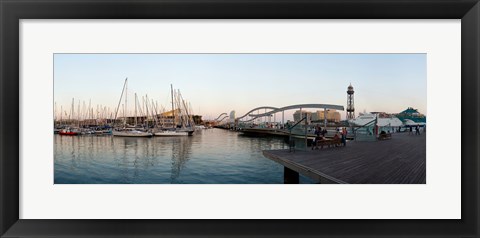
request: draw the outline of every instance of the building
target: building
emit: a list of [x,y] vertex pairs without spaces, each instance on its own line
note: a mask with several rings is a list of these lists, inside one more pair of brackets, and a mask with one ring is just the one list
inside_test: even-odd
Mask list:
[[379,118],[390,118],[395,115],[393,114],[392,114],[384,112],[370,112],[370,114],[374,114],[378,115]]
[[295,123],[301,120],[306,116],[307,118],[307,123],[310,123],[312,118],[312,112],[307,111],[303,110],[297,110],[293,115],[294,121]]
[[405,122],[406,119],[412,120],[413,122],[420,123],[426,123],[426,116],[417,111],[419,110],[412,107],[408,107],[407,109],[395,115],[397,117],[402,121]]
[[[303,110],[297,110],[294,114],[294,121],[297,122],[302,119],[305,115],[306,113],[307,119],[307,123],[315,122],[322,123],[324,122],[325,118],[325,111],[323,110],[319,110],[315,112],[311,112]],[[341,118],[340,119],[341,116],[339,112],[333,109],[329,109],[327,110],[326,111],[326,118],[328,123],[336,123],[340,122]]]
[[232,110],[230,113],[228,121],[230,123],[235,123],[236,114],[235,110]]
[[[331,123],[335,123],[340,122],[341,118],[341,116],[339,112],[333,109],[329,109],[327,110],[326,111],[326,116],[327,122]],[[325,118],[325,111],[323,110],[318,110],[312,114],[312,122],[324,122]]]

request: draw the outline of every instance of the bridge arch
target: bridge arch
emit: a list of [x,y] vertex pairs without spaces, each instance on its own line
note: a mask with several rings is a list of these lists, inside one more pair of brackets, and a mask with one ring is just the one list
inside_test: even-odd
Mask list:
[[225,115],[226,117],[227,113],[222,113],[214,120],[216,121],[221,117]]
[[262,107],[258,107],[251,110],[244,115],[240,117],[235,118],[235,120],[239,120],[245,117],[250,115],[250,113],[251,113],[258,110],[263,109],[269,109],[273,110],[278,109],[277,107],[265,106],[260,106]]
[[229,118],[228,114],[227,116],[226,114],[222,119],[218,120],[215,121],[219,122],[222,122],[224,119]]
[[[243,116],[235,119],[236,121],[241,119],[248,115],[249,116],[253,117],[253,118],[246,121],[241,121],[244,122],[248,122],[260,117],[270,116],[271,115],[275,113],[293,109],[308,108],[318,108],[326,110],[327,109],[332,109],[344,111],[344,107],[340,105],[326,104],[294,104],[296,105],[291,105],[279,108],[266,106],[260,107],[253,109],[247,113]],[[259,114],[251,114],[249,113],[260,109],[271,109],[271,111]]]

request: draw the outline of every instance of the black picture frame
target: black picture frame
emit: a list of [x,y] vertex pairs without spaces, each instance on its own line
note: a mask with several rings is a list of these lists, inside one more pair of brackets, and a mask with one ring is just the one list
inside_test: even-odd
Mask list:
[[[0,68],[1,73],[0,92],[0,154],[1,158],[0,185],[0,233],[2,237],[104,237],[108,236],[139,237],[268,237],[439,237],[479,237],[479,183],[478,134],[479,116],[478,103],[479,99],[480,15],[480,6],[477,0],[360,0],[356,1],[346,0],[259,0],[255,1],[245,0],[143,0],[139,1],[123,0],[116,1],[102,0],[95,1],[87,0],[0,0],[1,29]],[[462,141],[461,146],[462,164],[461,173],[461,206],[462,219],[456,220],[27,220],[19,219],[19,115],[19,19],[157,19],[167,18],[172,19],[268,19],[461,19],[461,87],[462,91],[461,120]],[[280,209],[295,209],[294,204],[286,202]]]

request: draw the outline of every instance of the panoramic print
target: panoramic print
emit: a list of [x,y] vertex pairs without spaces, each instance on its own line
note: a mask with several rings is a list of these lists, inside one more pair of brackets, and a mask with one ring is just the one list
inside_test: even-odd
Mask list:
[[318,184],[422,184],[426,184],[427,82],[426,54],[54,54],[54,99],[53,104],[54,184]]

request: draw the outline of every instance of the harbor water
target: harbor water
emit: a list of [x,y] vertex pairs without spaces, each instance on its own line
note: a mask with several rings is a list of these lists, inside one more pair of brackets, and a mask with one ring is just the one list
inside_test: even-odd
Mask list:
[[[136,138],[126,137],[117,137],[109,135],[95,136],[96,135],[69,136],[54,135],[54,184],[61,184],[283,184],[283,166],[266,158],[262,154],[262,150],[277,149],[288,149],[288,145],[283,138],[269,137],[253,137],[245,136],[238,132],[219,129],[197,130],[193,136],[173,137]],[[300,183],[313,183],[309,179],[301,176]]]

